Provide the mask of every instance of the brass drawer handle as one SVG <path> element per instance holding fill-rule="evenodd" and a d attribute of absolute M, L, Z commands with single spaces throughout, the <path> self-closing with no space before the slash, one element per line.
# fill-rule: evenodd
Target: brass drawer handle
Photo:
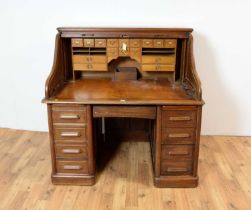
<path fill-rule="evenodd" d="M 66 154 L 79 154 L 81 152 L 80 149 L 63 149 L 62 152 Z"/>
<path fill-rule="evenodd" d="M 60 115 L 60 119 L 80 119 L 80 116 L 78 115 Z"/>
<path fill-rule="evenodd" d="M 187 133 L 171 133 L 167 136 L 170 138 L 187 138 L 191 136 Z"/>
<path fill-rule="evenodd" d="M 189 155 L 189 152 L 187 151 L 175 151 L 177 152 L 173 151 L 169 151 L 168 154 L 171 156 L 178 156 Z"/>
<path fill-rule="evenodd" d="M 63 137 L 78 137 L 82 135 L 78 132 L 62 132 L 61 135 Z"/>
<path fill-rule="evenodd" d="M 77 45 L 81 43 L 79 41 L 75 41 L 75 45 L 76 43 Z"/>
<path fill-rule="evenodd" d="M 181 167 L 171 167 L 167 169 L 167 172 L 186 172 L 189 170 L 187 168 Z"/>
<path fill-rule="evenodd" d="M 174 121 L 187 121 L 191 120 L 191 117 L 189 116 L 180 116 L 176 117 L 169 117 L 169 120 Z"/>
<path fill-rule="evenodd" d="M 155 69 L 158 70 L 162 69 L 160 68 L 162 67 L 158 65 L 157 64 Z"/>
<path fill-rule="evenodd" d="M 65 165 L 64 164 L 63 169 L 68 170 L 80 170 L 81 168 L 81 166 L 77 165 Z"/>
<path fill-rule="evenodd" d="M 93 65 L 89 64 L 87 66 L 88 70 L 89 69 L 93 68 Z"/>
<path fill-rule="evenodd" d="M 98 44 L 101 45 L 104 43 L 101 41 L 99 41 Z"/>

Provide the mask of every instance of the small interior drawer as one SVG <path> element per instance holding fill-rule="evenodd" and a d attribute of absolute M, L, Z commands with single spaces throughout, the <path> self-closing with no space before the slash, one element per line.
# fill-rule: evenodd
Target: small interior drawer
<path fill-rule="evenodd" d="M 131 56 L 135 56 L 140 57 L 141 55 L 141 48 L 130 48 L 130 54 Z"/>
<path fill-rule="evenodd" d="M 156 64 L 142 64 L 142 71 L 172 71 L 170 72 L 175 71 L 175 67 L 174 65 Z"/>
<path fill-rule="evenodd" d="M 72 47 L 83 47 L 83 40 L 81 39 L 72 39 Z"/>
<path fill-rule="evenodd" d="M 154 47 L 157 48 L 163 48 L 164 46 L 164 40 L 162 39 L 154 39 L 153 44 Z"/>
<path fill-rule="evenodd" d="M 54 104 L 52 107 L 52 117 L 53 123 L 85 123 L 87 115 L 86 106 L 82 105 L 60 105 Z"/>
<path fill-rule="evenodd" d="M 107 65 L 106 63 L 100 64 L 88 63 L 90 64 L 73 64 L 73 67 L 75 71 L 107 71 Z"/>
<path fill-rule="evenodd" d="M 118 47 L 118 39 L 107 39 L 107 47 Z"/>
<path fill-rule="evenodd" d="M 94 39 L 84 39 L 84 47 L 94 47 Z"/>
<path fill-rule="evenodd" d="M 143 39 L 142 42 L 142 47 L 147 48 L 149 47 L 153 47 L 153 40 L 151 39 Z"/>
<path fill-rule="evenodd" d="M 74 55 L 73 58 L 73 63 L 81 64 L 84 63 L 106 63 L 106 60 L 107 62 L 106 56 L 100 55 L 91 55 L 93 56 L 85 55 Z"/>
<path fill-rule="evenodd" d="M 163 106 L 162 109 L 163 110 L 162 113 L 162 127 L 194 127 L 196 126 L 197 118 L 197 112 L 196 108 L 192 107 L 191 108 L 185 107 L 184 108 L 180 107 L 176 107 L 170 106 L 171 107 L 165 106 Z"/>
<path fill-rule="evenodd" d="M 173 64 L 174 66 L 175 62 L 175 56 L 142 56 L 142 63 L 146 64 L 150 63 L 148 64 L 155 64 L 153 63 L 162 64 Z"/>
<path fill-rule="evenodd" d="M 74 160 L 57 160 L 56 163 L 56 169 L 57 173 L 62 173 L 79 174 L 87 174 L 89 172 L 88 167 L 88 160 L 78 160 L 80 161 Z"/>
<path fill-rule="evenodd" d="M 84 144 L 71 145 L 63 144 L 56 144 L 55 147 L 56 158 L 82 158 L 87 159 L 88 156 L 87 151 L 87 145 L 86 143 Z"/>
<path fill-rule="evenodd" d="M 191 175 L 193 170 L 193 161 L 191 160 L 185 161 L 181 161 L 165 160 L 166 161 L 161 161 L 161 175 Z"/>
<path fill-rule="evenodd" d="M 65 127 L 58 127 L 54 126 L 54 138 L 55 142 L 61 141 L 59 142 L 78 142 L 80 143 L 85 142 L 87 141 L 86 132 L 86 127 L 77 128 Z"/>
<path fill-rule="evenodd" d="M 106 39 L 95 39 L 95 47 L 106 47 Z"/>
<path fill-rule="evenodd" d="M 177 161 L 186 160 L 191 160 L 193 156 L 193 150 L 194 146 L 192 145 L 162 145 L 161 148 L 161 159 L 164 160 L 173 160 Z"/>
<path fill-rule="evenodd" d="M 138 39 L 130 39 L 130 47 L 140 47 L 140 40 Z"/>
<path fill-rule="evenodd" d="M 196 140 L 196 132 L 195 128 L 172 128 L 163 127 L 161 132 L 162 134 L 162 143 L 175 144 L 194 144 Z"/>
<path fill-rule="evenodd" d="M 164 43 L 164 47 L 167 48 L 176 48 L 177 42 L 177 40 L 173 39 L 165 39 Z"/>

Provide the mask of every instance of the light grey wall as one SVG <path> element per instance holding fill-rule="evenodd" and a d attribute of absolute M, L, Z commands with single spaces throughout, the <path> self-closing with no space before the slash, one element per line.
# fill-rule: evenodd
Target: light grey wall
<path fill-rule="evenodd" d="M 246 0 L 240 1 L 228 0 L 214 1 L 177 0 L 133 1 L 105 0 L 79 1 L 60 0 L 52 1 L 47 0 L 39 1 L 22 1 L 14 0 L 12 1 L 0 1 L 0 84 L 0 127 L 34 130 L 47 130 L 46 106 L 39 103 L 44 95 L 44 83 L 51 69 L 53 58 L 56 27 L 61 26 L 103 26 L 126 27 L 190 27 L 194 28 L 195 53 L 197 69 L 203 84 L 203 96 L 206 103 L 204 107 L 202 134 L 251 135 L 251 97 L 249 92 L 251 88 L 251 45 L 250 41 L 251 33 L 250 20 L 251 1 Z"/>

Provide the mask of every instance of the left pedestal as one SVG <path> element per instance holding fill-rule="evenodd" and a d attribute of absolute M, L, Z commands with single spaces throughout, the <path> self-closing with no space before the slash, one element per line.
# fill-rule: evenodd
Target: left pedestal
<path fill-rule="evenodd" d="M 54 184 L 89 185 L 93 185 L 95 182 L 95 161 L 92 130 L 92 110 L 90 105 L 61 104 L 48 104 L 48 110 L 49 128 L 51 152 L 52 164 L 52 181 Z"/>

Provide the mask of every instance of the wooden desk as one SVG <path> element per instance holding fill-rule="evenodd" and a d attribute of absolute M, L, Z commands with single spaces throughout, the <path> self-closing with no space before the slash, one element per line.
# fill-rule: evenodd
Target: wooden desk
<path fill-rule="evenodd" d="M 141 119 L 150 125 L 145 129 L 151 144 L 155 186 L 162 187 L 195 187 L 198 183 L 197 170 L 201 120 L 201 109 L 204 102 L 201 98 L 201 85 L 195 69 L 192 51 L 192 29 L 149 29 L 59 28 L 59 32 L 56 38 L 56 44 L 53 68 L 46 83 L 46 96 L 43 101 L 48 107 L 49 131 L 50 135 L 52 162 L 52 181 L 56 184 L 73 184 L 90 185 L 95 183 L 96 147 L 102 136 L 100 128 L 101 120 L 119 118 L 127 119 L 136 118 Z M 118 66 L 138 68 L 138 78 L 131 80 L 115 80 L 114 75 Z"/>

